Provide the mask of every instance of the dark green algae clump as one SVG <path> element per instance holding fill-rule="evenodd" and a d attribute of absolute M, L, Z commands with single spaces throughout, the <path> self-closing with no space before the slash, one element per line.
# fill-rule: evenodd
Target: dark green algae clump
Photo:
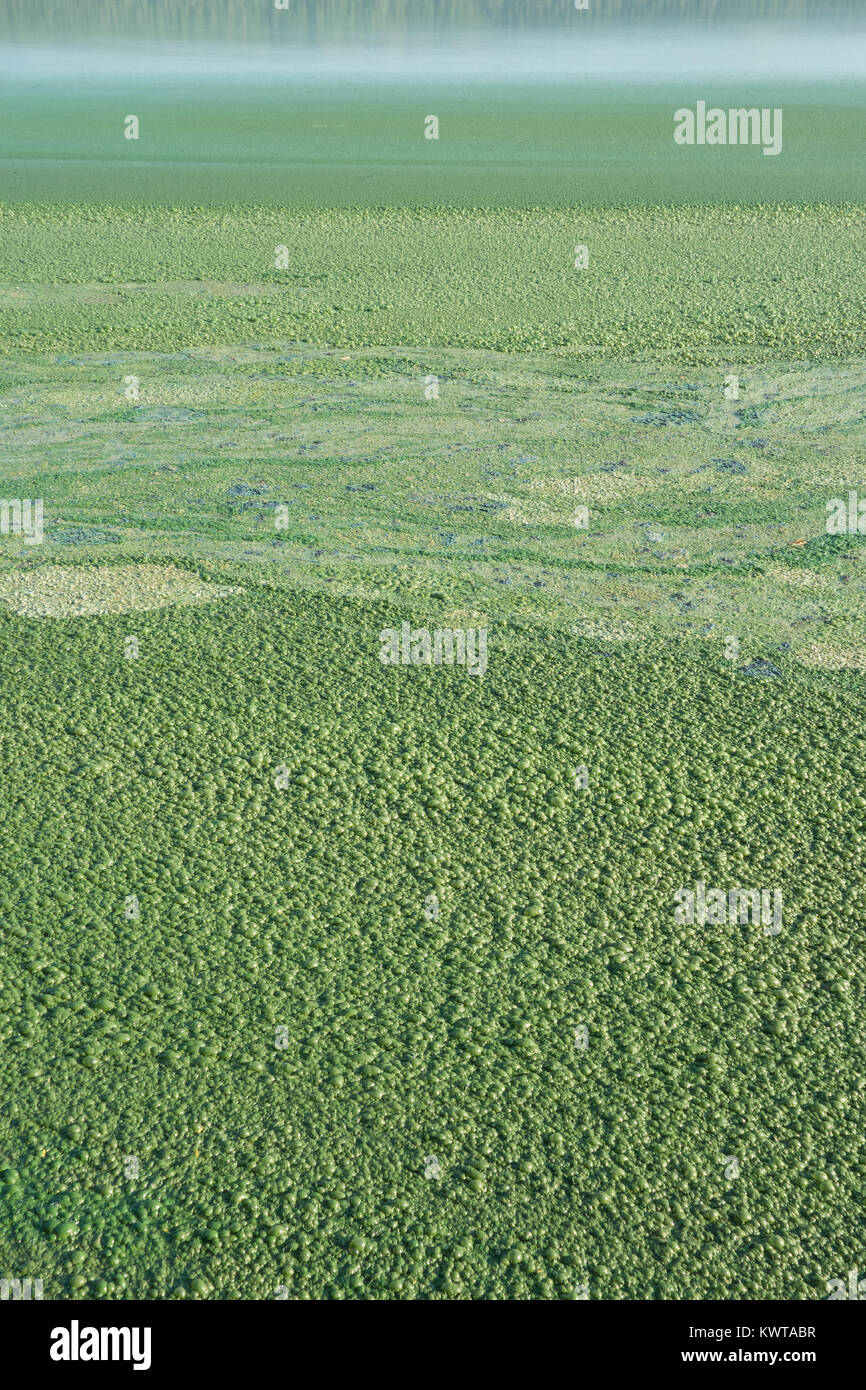
<path fill-rule="evenodd" d="M 4 1080 L 0 1119 L 0 1275 L 42 1277 L 45 1298 L 815 1298 L 863 1257 L 863 914 L 866 898 L 862 679 L 801 671 L 774 652 L 781 679 L 750 681 L 707 643 L 599 645 L 491 620 L 487 676 L 472 680 L 462 668 L 381 667 L 378 633 L 406 618 L 435 627 L 439 616 L 259 588 L 215 607 L 47 622 L 0 615 L 0 731 L 4 743 L 0 1017 Z M 783 891 L 783 928 L 677 924 L 675 893 L 697 883 Z M 128 631 L 139 638 L 139 659 L 123 659 Z"/>

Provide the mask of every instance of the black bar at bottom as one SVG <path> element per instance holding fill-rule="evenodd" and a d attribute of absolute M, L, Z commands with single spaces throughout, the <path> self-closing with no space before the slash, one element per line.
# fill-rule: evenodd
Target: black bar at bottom
<path fill-rule="evenodd" d="M 820 1375 L 822 1382 L 858 1362 L 864 1324 L 854 1309 L 839 1309 L 828 1300 L 790 1303 L 670 1302 L 578 1302 L 575 1307 L 533 1315 L 522 1328 L 513 1305 L 499 1311 L 462 1302 L 438 1307 L 393 1302 L 376 1310 L 362 1303 L 260 1302 L 73 1302 L 5 1301 L 0 1307 L 5 1365 L 21 1373 L 37 1372 L 51 1383 L 106 1373 L 160 1384 L 193 1374 L 232 1376 L 299 1370 L 312 1358 L 332 1373 L 342 1365 L 378 1375 L 388 1371 L 403 1378 L 410 1368 L 401 1349 L 403 1336 L 414 1339 L 413 1363 L 426 1375 L 465 1373 L 474 1351 L 488 1375 L 498 1361 L 522 1352 L 536 1362 L 564 1358 L 578 1376 L 592 1365 L 593 1373 L 700 1376 L 710 1367 L 730 1371 L 760 1367 L 770 1379 L 793 1368 Z M 460 1335 L 459 1351 L 448 1334 Z M 418 1337 L 425 1338 L 419 1362 Z M 504 1310 L 509 1321 L 498 1324 Z"/>

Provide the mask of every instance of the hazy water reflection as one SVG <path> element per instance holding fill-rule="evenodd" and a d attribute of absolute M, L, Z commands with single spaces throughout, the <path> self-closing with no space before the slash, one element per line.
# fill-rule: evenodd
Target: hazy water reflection
<path fill-rule="evenodd" d="M 682 26 L 660 25 L 586 30 L 540 29 L 520 32 L 463 30 L 452 33 L 396 30 L 352 43 L 289 38 L 268 44 L 159 40 L 70 43 L 8 43 L 0 46 L 0 75 L 3 81 L 29 84 L 129 80 L 153 82 L 212 78 L 224 82 L 265 83 L 292 78 L 302 81 L 416 82 L 419 78 L 478 83 L 491 81 L 588 82 L 668 81 L 685 76 L 695 80 L 717 78 L 834 80 L 863 76 L 866 69 L 866 19 L 860 25 L 824 31 L 810 25 L 766 23 L 743 26 Z"/>

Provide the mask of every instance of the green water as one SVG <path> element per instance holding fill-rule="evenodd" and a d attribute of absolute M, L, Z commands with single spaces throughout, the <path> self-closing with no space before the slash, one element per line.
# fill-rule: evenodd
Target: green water
<path fill-rule="evenodd" d="M 246 202 L 288 205 L 418 205 L 500 206 L 637 202 L 839 202 L 863 198 L 864 40 L 863 19 L 849 6 L 754 5 L 747 11 L 695 3 L 606 6 L 602 12 L 539 4 L 529 26 L 522 6 L 406 4 L 291 7 L 289 12 L 224 3 L 179 14 L 175 5 L 132 6 L 94 1 L 69 13 L 7 6 L 0 13 L 0 200 L 190 203 Z M 783 110 L 782 153 L 767 158 L 759 147 L 681 147 L 674 143 L 674 112 L 702 101 L 709 107 Z M 131 114 L 140 120 L 139 139 L 124 138 L 124 121 Z M 429 116 L 439 118 L 438 139 L 424 135 Z"/>
<path fill-rule="evenodd" d="M 347 86 L 325 82 L 298 87 L 232 85 L 227 92 L 211 84 L 177 87 L 160 82 L 82 90 L 62 84 L 26 93 L 8 87 L 0 96 L 0 183 L 5 201 L 255 202 L 333 205 L 454 204 L 466 206 L 731 201 L 745 202 L 862 200 L 866 194 L 866 162 L 862 161 L 863 91 L 855 86 L 750 84 L 748 89 L 718 84 L 695 92 L 692 82 L 621 90 L 605 85 L 577 90 L 564 83 L 541 92 L 529 85 L 491 84 L 476 92 L 439 78 L 414 86 Z M 720 106 L 781 106 L 785 114 L 783 153 L 766 158 L 759 147 L 692 148 L 675 146 L 673 112 L 701 97 Z M 124 139 L 124 117 L 139 116 L 140 140 Z M 439 140 L 425 139 L 425 117 L 439 116 Z"/>

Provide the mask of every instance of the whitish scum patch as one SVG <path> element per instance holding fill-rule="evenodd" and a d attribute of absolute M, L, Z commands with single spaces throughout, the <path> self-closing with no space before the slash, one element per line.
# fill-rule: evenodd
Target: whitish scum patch
<path fill-rule="evenodd" d="M 55 618 L 120 613 L 164 607 L 175 603 L 194 604 L 206 602 L 241 592 L 239 588 L 208 583 L 192 573 L 170 566 L 144 564 L 104 567 L 49 566 L 0 574 L 0 597 L 17 616 Z"/>

